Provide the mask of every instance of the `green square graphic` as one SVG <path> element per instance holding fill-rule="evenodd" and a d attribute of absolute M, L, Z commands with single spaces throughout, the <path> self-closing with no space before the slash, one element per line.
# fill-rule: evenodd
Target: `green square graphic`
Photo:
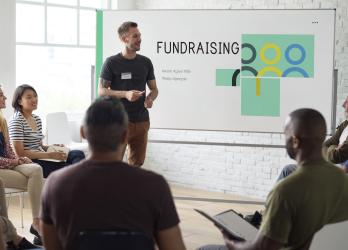
<path fill-rule="evenodd" d="M 236 70 L 237 69 L 216 69 L 216 86 L 232 86 L 232 78 Z M 239 73 L 238 76 L 236 80 L 236 85 L 239 86 L 240 84 Z"/>
<path fill-rule="evenodd" d="M 241 78 L 241 114 L 245 116 L 270 116 L 275 117 L 280 115 L 280 78 L 260 78 L 260 84 L 259 95 L 257 95 L 257 87 L 256 78 Z"/>

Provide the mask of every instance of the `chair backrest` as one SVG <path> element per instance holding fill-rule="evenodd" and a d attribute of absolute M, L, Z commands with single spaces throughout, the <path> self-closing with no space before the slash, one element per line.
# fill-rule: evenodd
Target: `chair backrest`
<path fill-rule="evenodd" d="M 348 219 L 347 221 L 339 222 L 340 223 L 329 224 L 325 226 L 315 234 L 310 247 L 309 249 L 312 250 L 340 250 L 347 249 L 347 241 L 348 223 Z"/>
<path fill-rule="evenodd" d="M 71 137 L 69 124 L 67 116 L 65 112 L 54 112 L 56 113 L 51 113 L 47 114 L 46 119 L 46 129 L 47 143 L 48 145 L 57 144 L 63 144 L 68 145 L 72 141 Z"/>
<path fill-rule="evenodd" d="M 77 250 L 136 250 L 154 250 L 154 244 L 153 240 L 148 237 L 143 233 L 125 230 L 117 230 L 113 231 L 107 230 L 91 230 L 85 231 L 79 233 L 77 242 L 76 247 Z"/>

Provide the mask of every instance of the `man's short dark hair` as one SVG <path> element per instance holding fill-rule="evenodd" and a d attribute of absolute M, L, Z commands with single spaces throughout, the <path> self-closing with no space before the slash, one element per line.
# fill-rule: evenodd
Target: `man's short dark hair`
<path fill-rule="evenodd" d="M 113 151 L 117 149 L 121 143 L 123 135 L 127 129 L 128 125 L 128 116 L 125 110 L 123 105 L 119 99 L 112 97 L 106 96 L 108 97 L 102 97 L 93 102 L 86 112 L 84 120 L 84 132 L 87 140 L 92 151 L 103 152 Z"/>
<path fill-rule="evenodd" d="M 298 109 L 290 113 L 290 117 L 292 121 L 292 128 L 294 135 L 300 138 L 306 138 L 312 140 L 318 140 L 323 143 L 326 135 L 326 124 L 325 119 L 322 114 L 318 111 L 313 109 L 307 108 L 301 108 L 303 109 Z"/>
<path fill-rule="evenodd" d="M 137 28 L 137 23 L 129 21 L 122 23 L 120 27 L 118 29 L 118 34 L 120 38 L 127 34 L 127 32 L 128 32 L 130 28 Z"/>

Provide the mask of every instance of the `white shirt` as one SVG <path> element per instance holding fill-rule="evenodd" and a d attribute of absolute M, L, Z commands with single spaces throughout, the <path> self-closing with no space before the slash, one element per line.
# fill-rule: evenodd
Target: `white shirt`
<path fill-rule="evenodd" d="M 339 145 L 343 144 L 346 140 L 348 136 L 348 126 L 345 126 L 347 127 L 343 130 L 339 140 Z"/>

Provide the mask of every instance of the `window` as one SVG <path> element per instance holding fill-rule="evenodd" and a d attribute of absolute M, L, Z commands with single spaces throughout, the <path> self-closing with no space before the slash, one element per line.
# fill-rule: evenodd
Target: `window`
<path fill-rule="evenodd" d="M 58 44 L 77 45 L 77 11 L 76 9 L 61 7 L 47 7 L 47 43 Z"/>
<path fill-rule="evenodd" d="M 53 47 L 43 46 L 17 45 L 17 73 L 17 84 L 31 84 L 36 90 L 39 97 L 38 113 L 44 117 L 46 113 L 59 111 L 76 112 L 83 112 L 90 105 L 91 85 L 90 81 L 91 77 L 91 65 L 94 61 L 94 50 L 86 48 Z M 31 63 L 33 58 L 35 63 Z"/>
<path fill-rule="evenodd" d="M 45 38 L 44 37 L 44 31 L 45 27 L 44 18 L 44 7 L 39 5 L 21 4 L 16 4 L 16 36 L 17 42 L 24 42 L 43 43 Z"/>
<path fill-rule="evenodd" d="M 38 91 L 39 101 L 37 114 L 44 118 L 48 112 L 64 111 L 72 113 L 84 112 L 91 102 L 91 78 L 92 67 L 95 63 L 96 8 L 101 9 L 110 9 L 116 0 L 16 0 L 16 84 L 30 84 Z"/>

